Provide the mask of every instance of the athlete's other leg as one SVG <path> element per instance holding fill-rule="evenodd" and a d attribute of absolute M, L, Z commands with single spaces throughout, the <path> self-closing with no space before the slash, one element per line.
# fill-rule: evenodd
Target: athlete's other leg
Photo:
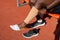
<path fill-rule="evenodd" d="M 54 31 L 55 36 L 55 40 L 59 40 L 60 34 L 60 19 L 58 19 L 58 24 L 57 24 L 55 32 Z"/>

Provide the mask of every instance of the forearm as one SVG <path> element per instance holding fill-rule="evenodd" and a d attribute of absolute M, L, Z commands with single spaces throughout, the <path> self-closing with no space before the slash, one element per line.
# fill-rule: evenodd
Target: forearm
<path fill-rule="evenodd" d="M 57 5 L 60 1 L 60 0 L 55 0 L 55 1 L 51 3 L 51 4 L 47 6 L 47 9 L 50 9 Z"/>

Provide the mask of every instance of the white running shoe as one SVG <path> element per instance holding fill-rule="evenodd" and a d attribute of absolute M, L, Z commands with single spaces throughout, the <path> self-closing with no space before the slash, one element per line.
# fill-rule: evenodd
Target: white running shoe
<path fill-rule="evenodd" d="M 16 24 L 14 25 L 10 25 L 10 28 L 16 31 L 20 31 L 20 29 L 18 25 Z"/>

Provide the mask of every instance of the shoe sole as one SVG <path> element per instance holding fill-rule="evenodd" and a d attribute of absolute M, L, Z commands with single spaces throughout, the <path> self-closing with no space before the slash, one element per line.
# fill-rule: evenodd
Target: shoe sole
<path fill-rule="evenodd" d="M 32 35 L 31 37 L 27 37 L 23 35 L 21 35 L 25 38 L 31 38 L 37 36 L 38 36 L 38 32 L 36 35 Z"/>
<path fill-rule="evenodd" d="M 46 24 L 44 23 L 40 25 L 38 25 L 32 28 L 36 28 L 40 26 L 44 26 Z"/>

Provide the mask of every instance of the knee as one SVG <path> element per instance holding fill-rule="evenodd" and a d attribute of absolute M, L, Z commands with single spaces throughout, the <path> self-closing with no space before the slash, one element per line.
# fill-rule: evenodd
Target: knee
<path fill-rule="evenodd" d="M 29 3 L 30 7 L 34 6 L 37 0 L 29 0 Z"/>
<path fill-rule="evenodd" d="M 38 0 L 29 0 L 31 3 L 36 4 L 34 3 Z"/>

